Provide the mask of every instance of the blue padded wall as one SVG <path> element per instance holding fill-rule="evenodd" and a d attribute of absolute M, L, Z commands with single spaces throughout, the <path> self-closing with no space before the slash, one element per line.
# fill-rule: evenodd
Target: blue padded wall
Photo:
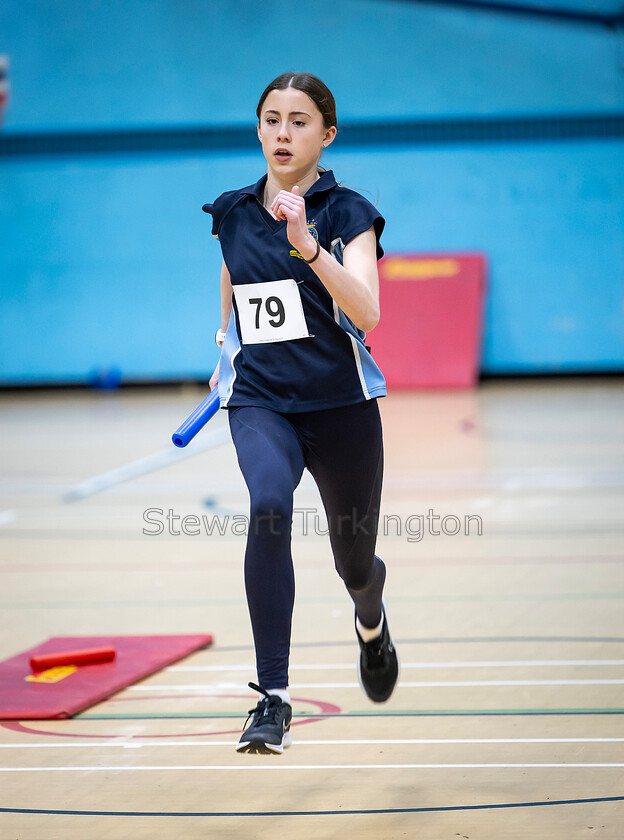
<path fill-rule="evenodd" d="M 256 99 L 267 81 L 285 69 L 308 69 L 324 78 L 337 95 L 339 120 L 359 126 L 361 138 L 375 127 L 375 145 L 339 138 L 324 161 L 346 185 L 367 190 L 387 218 L 386 251 L 482 250 L 491 264 L 482 367 L 488 373 L 623 369 L 624 365 L 622 270 L 624 263 L 624 135 L 620 129 L 608 137 L 474 141 L 395 142 L 398 122 L 416 125 L 425 119 L 478 121 L 491 118 L 624 115 L 624 43 L 621 32 L 598 25 L 464 9 L 436 3 L 341 0 L 304 5 L 271 0 L 265 3 L 146 0 L 66 2 L 5 0 L 0 9 L 0 52 L 9 55 L 11 92 L 0 144 L 0 383 L 84 382 L 92 369 L 118 366 L 127 379 L 172 379 L 209 376 L 217 357 L 212 337 L 219 320 L 219 250 L 200 205 L 224 191 L 257 180 L 264 168 L 260 151 L 229 148 L 227 129 L 248 126 L 252 136 Z M 174 131 L 170 151 L 124 151 L 124 132 Z M 213 127 L 206 150 L 176 149 L 176 134 L 195 127 Z M 556 1 L 549 6 L 617 12 L 617 2 Z M 86 130 L 104 132 L 100 151 L 71 152 Z M 44 151 L 61 131 L 66 138 L 63 154 Z M 106 151 L 106 131 L 119 132 L 115 153 Z"/>

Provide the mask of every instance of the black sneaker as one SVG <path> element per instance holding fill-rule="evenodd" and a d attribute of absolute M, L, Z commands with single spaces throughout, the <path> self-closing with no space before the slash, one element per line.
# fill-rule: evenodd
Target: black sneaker
<path fill-rule="evenodd" d="M 399 676 L 399 660 L 393 643 L 389 633 L 388 625 L 384 608 L 382 631 L 378 637 L 369 642 L 364 642 L 356 628 L 356 632 L 360 648 L 360 656 L 358 662 L 358 677 L 361 685 L 368 697 L 374 702 L 385 702 L 391 696 Z"/>
<path fill-rule="evenodd" d="M 244 729 L 236 749 L 241 752 L 268 754 L 281 754 L 283 750 L 291 745 L 290 725 L 292 716 L 292 707 L 275 695 L 269 695 L 265 689 L 251 682 L 248 686 L 264 695 L 255 708 L 249 711 L 249 716 L 245 724 L 249 721 L 249 717 L 254 716 L 248 728 Z"/>

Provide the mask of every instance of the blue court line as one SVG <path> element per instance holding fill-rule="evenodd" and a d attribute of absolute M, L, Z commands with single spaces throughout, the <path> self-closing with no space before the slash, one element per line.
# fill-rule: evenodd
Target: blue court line
<path fill-rule="evenodd" d="M 359 809 L 304 811 L 290 811 L 210 812 L 154 812 L 70 810 L 42 809 L 0 808 L 0 813 L 93 816 L 102 816 L 177 817 L 242 817 L 313 816 L 395 814 L 487 810 L 511 808 L 544 807 L 544 806 L 586 804 L 624 801 L 623 796 L 577 799 L 477 805 L 376 809 Z"/>

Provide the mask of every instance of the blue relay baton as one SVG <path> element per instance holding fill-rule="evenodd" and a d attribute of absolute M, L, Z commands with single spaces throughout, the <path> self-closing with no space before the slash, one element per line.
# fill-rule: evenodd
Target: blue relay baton
<path fill-rule="evenodd" d="M 215 388 L 197 407 L 172 435 L 172 440 L 175 446 L 180 447 L 186 447 L 204 426 L 216 413 L 219 408 L 219 401 L 218 388 Z"/>

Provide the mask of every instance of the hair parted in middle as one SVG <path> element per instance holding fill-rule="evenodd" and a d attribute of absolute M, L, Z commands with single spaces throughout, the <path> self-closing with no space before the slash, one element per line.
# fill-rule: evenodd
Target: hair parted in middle
<path fill-rule="evenodd" d="M 312 74 L 288 72 L 277 77 L 266 87 L 261 96 L 256 111 L 258 120 L 260 120 L 263 105 L 270 92 L 274 90 L 284 90 L 291 87 L 304 93 L 312 99 L 322 115 L 324 126 L 327 129 L 333 126 L 337 127 L 336 105 L 333 95 L 329 89 L 319 78 Z"/>

